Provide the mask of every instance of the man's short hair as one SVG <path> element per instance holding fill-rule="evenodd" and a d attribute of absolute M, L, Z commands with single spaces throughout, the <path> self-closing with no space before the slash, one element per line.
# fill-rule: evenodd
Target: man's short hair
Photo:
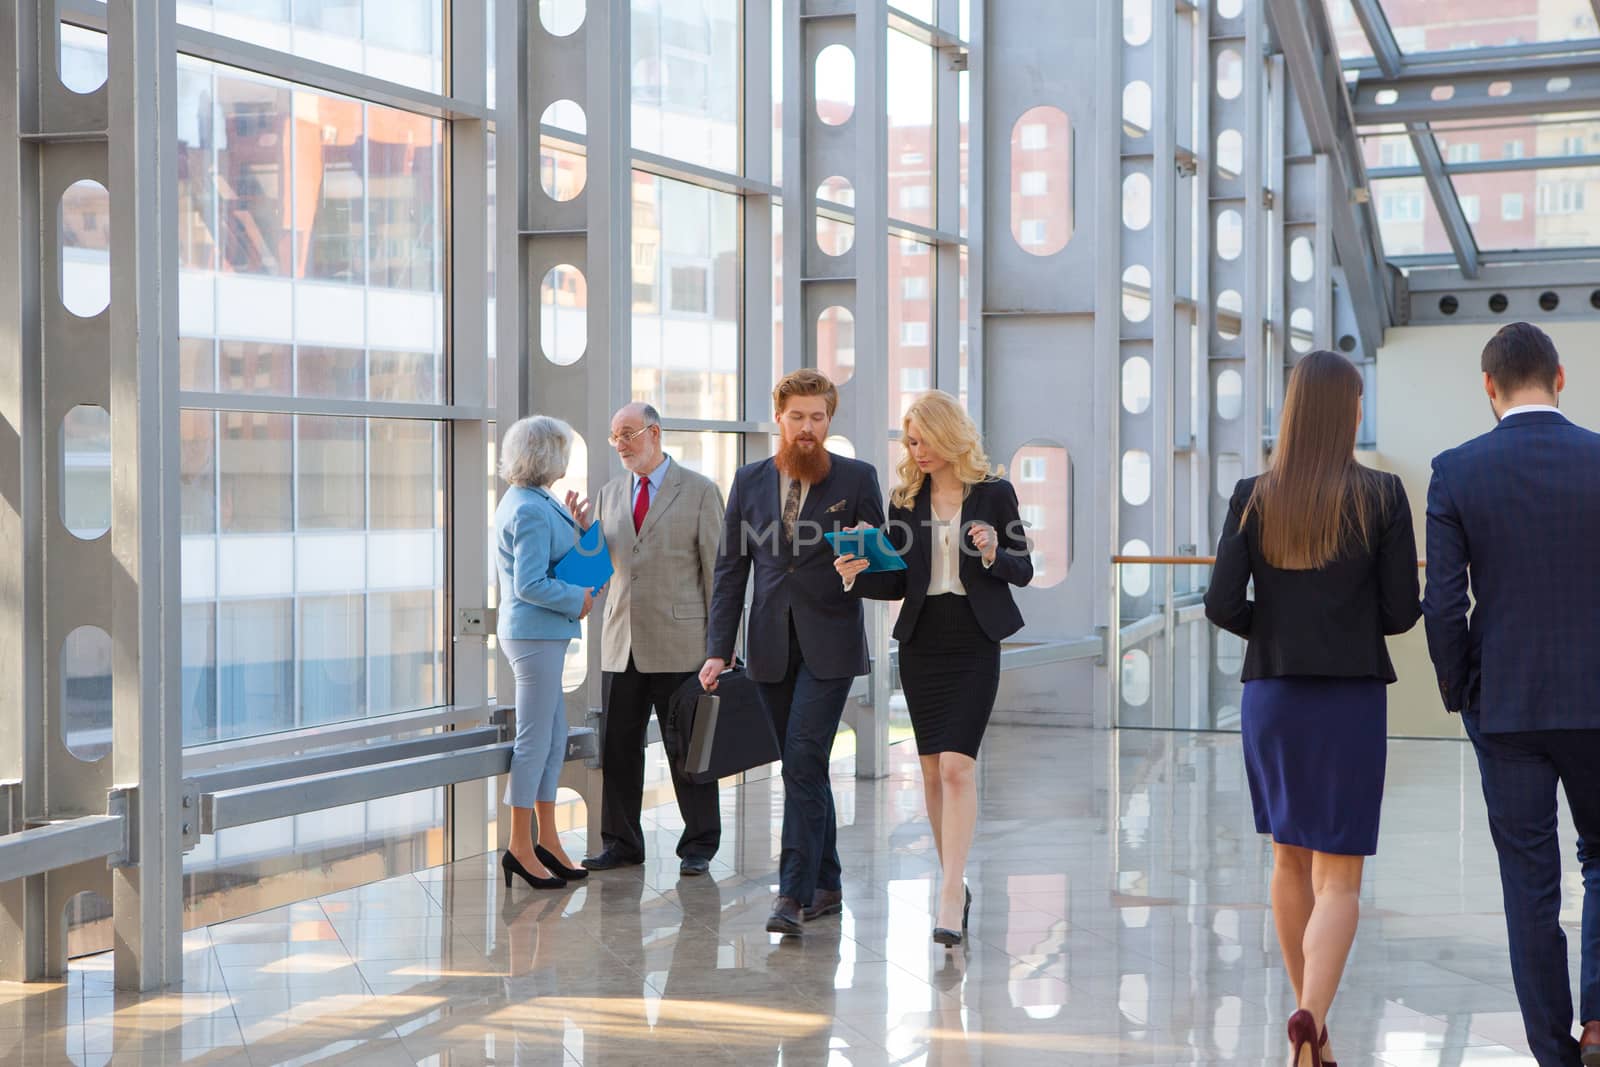
<path fill-rule="evenodd" d="M 838 402 L 838 390 L 828 377 L 819 371 L 807 368 L 796 371 L 784 376 L 777 384 L 773 391 L 774 413 L 781 413 L 785 408 L 789 398 L 799 396 L 821 396 L 825 398 L 827 414 L 831 420 L 835 413 Z"/>
<path fill-rule="evenodd" d="M 1482 352 L 1481 368 L 1491 379 L 1500 392 L 1508 394 L 1524 387 L 1535 386 L 1553 389 L 1560 366 L 1559 356 L 1551 338 L 1541 329 L 1527 322 L 1516 322 L 1503 327 L 1489 341 Z"/>

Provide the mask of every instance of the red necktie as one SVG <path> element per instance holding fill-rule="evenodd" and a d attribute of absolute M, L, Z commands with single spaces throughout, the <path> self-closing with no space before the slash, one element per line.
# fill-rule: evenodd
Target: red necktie
<path fill-rule="evenodd" d="M 649 507 L 649 483 L 648 478 L 640 478 L 639 487 L 633 511 L 633 523 L 637 534 L 641 528 Z"/>

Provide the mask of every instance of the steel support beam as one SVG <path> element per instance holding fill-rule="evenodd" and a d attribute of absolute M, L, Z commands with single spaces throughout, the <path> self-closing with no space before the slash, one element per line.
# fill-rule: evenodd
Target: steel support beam
<path fill-rule="evenodd" d="M 1457 121 L 1464 122 L 1530 115 L 1600 110 L 1600 55 L 1584 55 L 1487 62 L 1468 60 L 1421 67 L 1408 64 L 1397 77 L 1359 78 L 1353 93 L 1354 120 L 1361 126 Z M 1271 0 L 1275 8 L 1288 0 Z"/>
<path fill-rule="evenodd" d="M 77 864 L 116 855 L 128 847 L 128 825 L 123 816 L 107 814 L 67 820 L 0 836 L 0 883 L 12 882 Z"/>
<path fill-rule="evenodd" d="M 1454 186 L 1446 172 L 1436 138 L 1427 126 L 1413 123 L 1408 126 L 1407 132 L 1426 184 L 1462 273 L 1470 278 L 1479 270 L 1479 255 L 1474 236 Z"/>
<path fill-rule="evenodd" d="M 1400 74 L 1403 63 L 1402 55 L 1380 0 L 1351 0 L 1357 18 L 1361 25 L 1371 47 L 1378 67 L 1386 77 L 1394 77 Z"/>
<path fill-rule="evenodd" d="M 500 741 L 500 727 L 487 726 L 478 728 L 435 734 L 413 739 L 353 747 L 331 752 L 209 771 L 191 776 L 188 780 L 197 792 L 206 794 L 439 753 L 482 746 Z"/>
<path fill-rule="evenodd" d="M 1267 13 L 1283 52 L 1290 79 L 1294 83 L 1313 150 L 1330 156 L 1329 211 L 1338 258 L 1345 273 L 1362 346 L 1372 352 L 1381 346 L 1383 332 L 1392 319 L 1377 228 L 1371 211 L 1363 161 L 1350 117 L 1338 56 L 1322 5 L 1308 5 L 1296 0 L 1267 0 Z"/>
<path fill-rule="evenodd" d="M 119 237 L 110 244 L 110 387 L 112 516 L 109 547 L 115 564 L 112 586 L 112 782 L 130 793 L 128 830 L 135 847 L 134 862 L 114 869 L 111 879 L 116 987 L 150 991 L 182 980 L 182 840 L 193 828 L 184 826 L 180 798 L 182 720 L 179 474 L 178 337 L 178 272 L 176 0 L 124 0 L 109 8 L 108 59 L 109 179 L 112 225 Z"/>

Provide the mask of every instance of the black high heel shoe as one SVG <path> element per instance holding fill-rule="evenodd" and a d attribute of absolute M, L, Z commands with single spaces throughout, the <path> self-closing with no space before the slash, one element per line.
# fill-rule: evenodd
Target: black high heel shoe
<path fill-rule="evenodd" d="M 557 877 L 544 878 L 533 875 L 508 851 L 503 853 L 500 865 L 504 875 L 506 889 L 511 887 L 514 875 L 519 876 L 535 889 L 561 889 L 566 887 L 567 883 L 564 879 Z"/>
<path fill-rule="evenodd" d="M 563 864 L 548 850 L 541 845 L 536 844 L 534 849 L 536 857 L 547 869 L 560 878 L 569 881 L 577 881 L 585 879 L 590 872 L 586 869 L 568 867 Z"/>
<path fill-rule="evenodd" d="M 968 927 L 972 897 L 970 888 L 963 886 L 965 895 L 962 916 L 961 927 L 959 931 L 939 927 L 935 927 L 932 932 L 932 941 L 948 948 L 958 947 L 962 944 Z"/>

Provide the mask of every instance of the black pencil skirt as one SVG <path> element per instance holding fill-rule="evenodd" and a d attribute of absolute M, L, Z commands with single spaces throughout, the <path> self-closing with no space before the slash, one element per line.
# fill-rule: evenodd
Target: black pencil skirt
<path fill-rule="evenodd" d="M 945 594 L 925 599 L 911 637 L 899 645 L 900 675 L 919 753 L 926 756 L 951 750 L 975 759 L 996 698 L 1000 672 L 1000 646 L 982 631 L 965 595 Z"/>

